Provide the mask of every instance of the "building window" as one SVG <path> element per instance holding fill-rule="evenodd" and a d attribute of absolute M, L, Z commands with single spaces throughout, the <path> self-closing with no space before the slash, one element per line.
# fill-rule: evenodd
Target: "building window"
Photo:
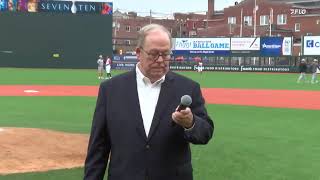
<path fill-rule="evenodd" d="M 269 25 L 269 15 L 262 15 L 264 16 L 260 16 L 260 24 L 261 26 L 268 25 Z"/>
<path fill-rule="evenodd" d="M 194 37 L 198 34 L 197 33 L 194 29 L 194 31 L 189 31 L 189 37 Z"/>
<path fill-rule="evenodd" d="M 193 22 L 193 29 L 196 29 L 196 22 Z"/>
<path fill-rule="evenodd" d="M 282 25 L 287 24 L 287 15 L 285 14 L 281 14 L 277 15 L 277 23 L 278 25 Z"/>
<path fill-rule="evenodd" d="M 300 32 L 300 27 L 301 29 L 300 23 L 295 23 L 295 32 Z"/>
<path fill-rule="evenodd" d="M 236 24 L 236 17 L 228 17 L 228 24 Z"/>
<path fill-rule="evenodd" d="M 130 45 L 130 40 L 125 40 L 125 45 Z"/>
<path fill-rule="evenodd" d="M 318 25 L 320 24 L 320 19 L 317 19 L 316 22 L 317 26 Z"/>
<path fill-rule="evenodd" d="M 137 31 L 140 31 L 141 30 L 141 26 L 137 26 Z"/>
<path fill-rule="evenodd" d="M 113 29 L 114 27 L 116 31 L 119 31 L 120 28 L 120 24 L 116 22 L 113 22 Z"/>
<path fill-rule="evenodd" d="M 126 32 L 130 32 L 130 26 L 126 26 Z"/>
<path fill-rule="evenodd" d="M 244 22 L 244 25 L 251 26 L 252 26 L 252 16 L 244 16 L 244 20 L 243 18 Z"/>

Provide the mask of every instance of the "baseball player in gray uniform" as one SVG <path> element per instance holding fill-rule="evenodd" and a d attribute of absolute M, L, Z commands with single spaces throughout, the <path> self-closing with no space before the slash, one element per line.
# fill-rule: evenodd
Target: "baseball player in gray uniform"
<path fill-rule="evenodd" d="M 103 79 L 103 69 L 104 63 L 103 56 L 101 55 L 99 55 L 99 59 L 97 60 L 98 68 L 98 79 Z"/>

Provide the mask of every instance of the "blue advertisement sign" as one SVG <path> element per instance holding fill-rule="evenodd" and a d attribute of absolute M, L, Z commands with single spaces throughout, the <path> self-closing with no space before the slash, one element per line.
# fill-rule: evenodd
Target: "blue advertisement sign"
<path fill-rule="evenodd" d="M 290 37 L 262 37 L 261 40 L 260 51 L 260 55 L 263 56 L 271 57 L 272 56 L 284 56 L 291 55 L 292 53 L 292 38 Z"/>
<path fill-rule="evenodd" d="M 172 50 L 174 56 L 187 55 L 212 55 L 223 56 L 227 56 L 231 54 L 230 50 Z"/>
<path fill-rule="evenodd" d="M 0 11 L 4 11 L 8 10 L 8 1 L 6 0 L 0 0 Z"/>

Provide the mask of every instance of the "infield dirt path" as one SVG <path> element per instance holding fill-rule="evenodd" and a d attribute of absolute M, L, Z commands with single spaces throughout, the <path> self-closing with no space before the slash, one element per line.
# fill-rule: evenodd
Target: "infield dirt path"
<path fill-rule="evenodd" d="M 243 89 L 209 88 L 203 88 L 202 91 L 207 103 L 210 104 L 230 104 L 235 105 L 258 106 L 265 107 L 288 108 L 311 109 L 316 110 L 320 110 L 320 91 L 313 91 L 291 90 L 276 90 L 254 89 Z M 0 96 L 97 96 L 98 86 L 60 86 L 54 85 L 42 86 L 34 85 L 36 86 L 28 85 L 6 85 L 4 86 L 0 86 Z"/>

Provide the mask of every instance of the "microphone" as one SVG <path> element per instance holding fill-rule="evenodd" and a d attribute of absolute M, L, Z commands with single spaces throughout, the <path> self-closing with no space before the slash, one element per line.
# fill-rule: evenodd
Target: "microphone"
<path fill-rule="evenodd" d="M 192 99 L 189 95 L 185 95 L 181 97 L 181 100 L 179 105 L 177 109 L 178 113 L 179 112 L 182 110 L 184 110 L 191 105 L 192 101 Z M 175 126 L 177 124 L 173 121 L 172 120 L 171 126 Z"/>
<path fill-rule="evenodd" d="M 181 97 L 181 101 L 179 106 L 177 110 L 179 112 L 182 110 L 184 110 L 191 105 L 192 101 L 192 99 L 189 95 L 185 95 Z"/>

